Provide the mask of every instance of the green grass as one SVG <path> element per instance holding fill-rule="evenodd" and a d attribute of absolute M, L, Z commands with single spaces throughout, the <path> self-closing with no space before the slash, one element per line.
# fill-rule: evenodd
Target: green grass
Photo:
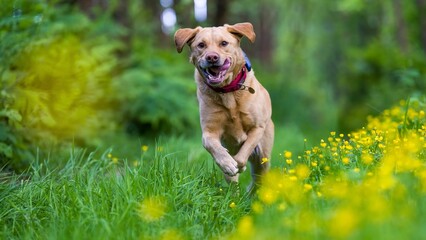
<path fill-rule="evenodd" d="M 237 220 L 249 210 L 249 200 L 245 194 L 239 194 L 235 186 L 222 185 L 222 177 L 210 161 L 195 163 L 177 158 L 172 154 L 162 155 L 158 153 L 151 160 L 142 156 L 139 166 L 128 165 L 125 161 L 114 164 L 108 156 L 109 151 L 105 152 L 99 157 L 95 157 L 96 153 L 86 153 L 81 150 L 75 150 L 70 153 L 68 164 L 63 169 L 48 169 L 44 163 L 35 163 L 29 173 L 17 177 L 2 179 L 0 201 L 0 223 L 1 227 L 0 238 L 5 239 L 135 239 L 158 238 L 169 230 L 178 231 L 183 238 L 196 239 L 217 237 L 233 229 Z M 157 221 L 147 221 L 139 212 L 141 202 L 150 197 L 161 197 L 165 208 L 165 214 Z M 233 208 L 229 207 L 232 202 L 237 205 Z"/>
<path fill-rule="evenodd" d="M 105 145 L 95 149 L 82 150 L 70 147 L 67 153 L 61 153 L 56 149 L 52 149 L 50 154 L 40 150 L 39 159 L 29 170 L 19 176 L 1 173 L 0 178 L 0 239 L 158 239 L 170 233 L 179 235 L 184 239 L 214 239 L 228 235 L 235 230 L 239 219 L 251 211 L 252 198 L 246 195 L 245 190 L 251 179 L 249 170 L 240 176 L 240 186 L 229 186 L 224 180 L 221 172 L 207 152 L 202 146 L 200 133 L 196 131 L 193 136 L 179 137 L 161 136 L 154 140 L 134 138 L 124 135 L 112 135 L 104 139 L 106 143 L 111 143 L 111 148 Z M 273 166 L 278 166 L 284 147 L 302 150 L 304 137 L 298 129 L 292 126 L 276 128 L 276 138 L 272 160 Z M 149 198 L 160 199 L 165 208 L 165 213 L 158 221 L 148 221 L 139 211 L 142 203 Z M 148 149 L 141 150 L 145 144 Z"/>
<path fill-rule="evenodd" d="M 241 175 L 239 186 L 229 186 L 223 179 L 222 174 L 208 153 L 202 147 L 199 132 L 193 136 L 185 137 L 163 136 L 154 141 L 120 136 L 115 136 L 105 142 L 117 141 L 113 148 L 99 147 L 104 150 L 86 150 L 71 148 L 67 154 L 40 154 L 39 160 L 26 172 L 20 175 L 0 175 L 0 239 L 158 239 L 169 235 L 180 236 L 184 239 L 215 239 L 233 232 L 239 219 L 250 211 L 252 199 L 244 191 L 250 180 L 249 171 Z M 284 145 L 293 144 L 303 146 L 303 138 L 299 132 L 292 128 L 278 128 L 277 133 L 283 137 L 277 139 L 273 156 L 278 159 Z M 140 212 L 143 201 L 156 198 L 164 208 L 164 215 L 158 220 L 148 220 Z M 148 149 L 141 150 L 145 144 Z"/>

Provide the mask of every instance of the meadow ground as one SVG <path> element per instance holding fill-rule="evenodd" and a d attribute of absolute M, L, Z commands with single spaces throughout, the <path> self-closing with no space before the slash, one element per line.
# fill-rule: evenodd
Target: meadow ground
<path fill-rule="evenodd" d="M 358 131 L 344 134 L 333 132 L 312 146 L 297 131 L 283 128 L 278 129 L 272 170 L 265 179 L 256 196 L 250 197 L 243 191 L 249 180 L 249 173 L 243 174 L 241 186 L 229 186 L 223 182 L 221 173 L 199 143 L 199 139 L 162 138 L 156 144 L 139 142 L 135 145 L 90 152 L 71 148 L 64 167 L 52 167 L 50 163 L 55 156 L 37 160 L 25 174 L 17 176 L 0 175 L 0 239 L 374 239 L 421 239 L 426 237 L 426 181 L 425 102 L 413 99 L 387 110 L 377 117 L 369 117 L 366 126 Z M 122 157 L 130 151 L 137 155 Z M 296 146 L 292 150 L 284 146 Z"/>

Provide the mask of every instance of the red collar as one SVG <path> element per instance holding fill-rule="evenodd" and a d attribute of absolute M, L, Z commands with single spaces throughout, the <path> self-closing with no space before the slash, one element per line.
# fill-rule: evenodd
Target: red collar
<path fill-rule="evenodd" d="M 247 74 L 247 70 L 246 66 L 243 66 L 243 68 L 229 85 L 222 87 L 215 87 L 208 84 L 206 85 L 208 86 L 213 90 L 216 92 L 221 93 L 227 93 L 239 90 L 243 88 L 243 90 L 246 86 L 243 85 L 245 81 Z"/>

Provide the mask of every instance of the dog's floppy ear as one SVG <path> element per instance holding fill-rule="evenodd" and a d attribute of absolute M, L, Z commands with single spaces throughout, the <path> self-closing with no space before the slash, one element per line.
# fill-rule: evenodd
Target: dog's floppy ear
<path fill-rule="evenodd" d="M 174 36 L 176 48 L 179 54 L 180 53 L 181 53 L 183 48 L 186 43 L 190 42 L 191 39 L 198 33 L 201 28 L 202 27 L 198 27 L 193 29 L 189 28 L 183 28 L 176 31 Z"/>
<path fill-rule="evenodd" d="M 232 25 L 225 24 L 225 26 L 229 32 L 236 35 L 240 38 L 241 38 L 244 36 L 246 36 L 252 43 L 255 41 L 256 35 L 254 31 L 253 26 L 252 24 L 248 22 L 243 22 L 245 23 L 239 23 Z"/>

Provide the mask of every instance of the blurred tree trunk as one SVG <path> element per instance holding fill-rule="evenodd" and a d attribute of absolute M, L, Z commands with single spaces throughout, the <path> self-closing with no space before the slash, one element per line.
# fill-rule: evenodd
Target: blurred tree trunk
<path fill-rule="evenodd" d="M 215 12 L 213 20 L 213 24 L 214 26 L 218 26 L 228 23 L 228 18 L 229 6 L 231 1 L 221 0 L 215 0 Z"/>
<path fill-rule="evenodd" d="M 407 52 L 408 49 L 407 30 L 404 14 L 403 16 L 403 7 L 401 3 L 401 0 L 394 0 L 393 3 L 393 7 L 395 16 L 396 32 L 396 38 L 398 42 L 398 44 L 400 48 L 403 52 Z"/>
<path fill-rule="evenodd" d="M 119 2 L 118 0 L 118 5 L 114 12 L 114 19 L 122 25 L 126 27 L 126 28 L 130 28 L 131 26 L 131 20 L 129 17 L 128 8 L 129 4 L 129 0 L 120 0 Z M 154 5 L 156 4 L 151 4 Z"/>
<path fill-rule="evenodd" d="M 274 47 L 273 41 L 276 37 L 274 33 L 276 27 L 275 18 L 276 20 L 275 11 L 267 4 L 262 4 L 259 13 L 259 28 L 257 31 L 258 36 L 256 45 L 256 49 L 257 53 L 256 54 L 262 61 L 266 66 L 271 62 L 273 55 L 272 57 L 273 45 Z"/>
<path fill-rule="evenodd" d="M 107 9 L 109 4 L 110 4 L 108 0 L 69 0 L 68 2 L 72 4 L 77 5 L 80 9 L 82 11 L 88 16 L 91 18 L 94 18 L 93 7 L 98 6 L 102 9 Z"/>
<path fill-rule="evenodd" d="M 420 41 L 424 52 L 426 53 L 426 0 L 416 0 L 416 5 L 419 12 L 419 18 L 420 36 Z"/>

